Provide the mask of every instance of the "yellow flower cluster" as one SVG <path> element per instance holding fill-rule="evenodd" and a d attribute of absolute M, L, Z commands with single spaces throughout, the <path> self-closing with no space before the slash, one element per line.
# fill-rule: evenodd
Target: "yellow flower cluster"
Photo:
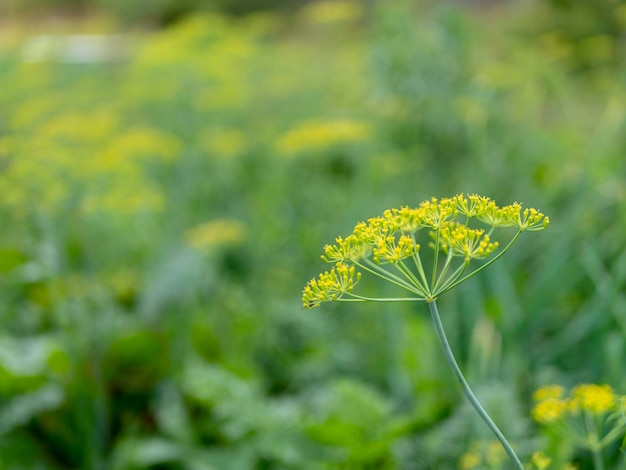
<path fill-rule="evenodd" d="M 495 250 L 498 246 L 497 242 L 491 243 L 488 235 L 486 235 L 482 229 L 471 229 L 462 224 L 459 223 L 455 224 L 448 224 L 441 228 L 442 247 L 444 251 L 463 256 L 467 260 L 474 258 L 485 258 Z"/>
<path fill-rule="evenodd" d="M 303 16 L 312 23 L 320 24 L 339 23 L 354 21 L 360 17 L 363 13 L 361 5 L 357 2 L 353 1 L 327 1 L 314 2 L 310 3 L 303 10 Z"/>
<path fill-rule="evenodd" d="M 354 287 L 359 281 L 361 277 L 361 273 L 356 273 L 354 266 L 350 267 L 342 263 L 338 263 L 332 269 L 321 274 L 318 279 L 311 280 L 304 289 L 303 297 L 306 307 L 311 308 L 322 302 L 327 301 L 337 300 L 341 295 L 352 291 Z"/>
<path fill-rule="evenodd" d="M 90 74 L 68 74 L 64 64 L 8 62 L 0 77 L 0 107 L 3 119 L 0 140 L 0 186 L 4 190 L 0 208 L 21 219 L 34 212 L 53 217 L 65 210 L 84 216 L 130 217 L 156 213 L 166 207 L 168 194 L 164 187 L 168 179 L 160 177 L 171 171 L 180 159 L 195 158 L 197 148 L 210 158 L 228 158 L 242 154 L 248 148 L 250 136 L 224 123 L 232 121 L 230 112 L 243 110 L 250 97 L 257 92 L 258 80 L 250 80 L 251 73 L 242 73 L 262 47 L 260 40 L 269 30 L 261 18 L 234 22 L 225 17 L 199 13 L 171 27 L 133 37 L 130 41 L 125 63 L 115 68 L 115 80 L 109 81 L 109 70 L 97 68 Z M 172 126 L 172 113 L 188 116 L 187 126 Z"/>
<path fill-rule="evenodd" d="M 542 452 L 537 451 L 532 454 L 531 459 L 532 464 L 539 470 L 543 470 L 547 469 L 552 462 L 551 458 Z"/>
<path fill-rule="evenodd" d="M 535 209 L 524 209 L 517 203 L 499 208 L 494 201 L 484 196 L 459 194 L 451 198 L 433 199 L 425 201 L 415 208 L 387 209 L 382 215 L 357 224 L 351 234 L 345 237 L 337 237 L 334 245 L 325 245 L 322 260 L 342 266 L 349 265 L 371 273 L 418 295 L 414 300 L 431 300 L 474 274 L 466 271 L 472 259 L 486 259 L 498 249 L 500 243 L 491 239 L 494 229 L 501 227 L 511 227 L 517 229 L 517 233 L 498 257 L 508 248 L 521 232 L 542 230 L 549 224 L 549 218 Z M 340 300 L 345 293 L 353 300 L 384 300 L 364 298 L 353 293 L 351 288 L 346 290 L 339 284 L 337 275 L 331 271 L 309 282 L 303 293 L 303 303 L 308 308 L 319 306 L 321 302 Z M 431 276 L 427 275 L 420 254 L 420 245 L 416 238 L 423 228 L 435 242 L 427 244 L 434 250 Z M 437 265 L 440 253 L 445 260 L 442 266 Z M 481 223 L 483 228 L 472 228 L 473 223 Z M 459 260 L 460 266 L 454 266 L 455 260 Z"/>
<path fill-rule="evenodd" d="M 499 442 L 495 441 L 484 442 L 476 441 L 472 443 L 469 450 L 462 455 L 459 461 L 459 468 L 462 470 L 474 470 L 490 468 L 500 468 L 506 458 L 506 454 L 502 446 Z"/>
<path fill-rule="evenodd" d="M 573 406 L 576 409 L 584 410 L 597 415 L 606 413 L 615 409 L 616 401 L 617 397 L 609 385 L 582 384 L 577 386 L 571 391 Z"/>
<path fill-rule="evenodd" d="M 184 233 L 185 242 L 187 246 L 200 250 L 205 250 L 219 246 L 226 245 L 235 245 L 245 241 L 246 227 L 242 222 L 234 219 L 215 219 L 190 228 Z"/>
<path fill-rule="evenodd" d="M 291 155 L 306 151 L 313 151 L 323 149 L 341 144 L 360 142 L 367 140 L 371 133 L 370 126 L 366 123 L 361 121 L 345 119 L 332 119 L 327 121 L 321 120 L 311 120 L 302 122 L 279 137 L 276 143 L 276 149 L 279 154 L 284 155 Z"/>
<path fill-rule="evenodd" d="M 563 387 L 556 385 L 551 385 L 540 388 L 533 393 L 533 399 L 536 403 L 532 411 L 533 418 L 541 424 L 548 426 L 573 445 L 590 451 L 597 455 L 602 449 L 623 436 L 626 429 L 626 422 L 620 412 L 621 402 L 625 399 L 617 395 L 609 385 L 603 384 L 581 384 L 574 387 L 567 393 Z M 575 468 L 570 464 L 562 468 Z M 541 466 L 536 464 L 537 468 L 546 468 Z"/>
<path fill-rule="evenodd" d="M 582 384 L 573 388 L 566 397 L 564 387 L 551 385 L 538 389 L 532 396 L 536 403 L 532 411 L 533 418 L 538 422 L 544 424 L 549 424 L 567 416 L 578 415 L 582 410 L 597 416 L 616 410 L 617 396 L 609 385 Z"/>

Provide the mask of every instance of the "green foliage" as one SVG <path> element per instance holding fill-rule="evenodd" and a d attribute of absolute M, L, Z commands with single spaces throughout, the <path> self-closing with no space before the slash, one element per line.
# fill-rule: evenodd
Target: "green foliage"
<path fill-rule="evenodd" d="M 610 67 L 623 62 L 625 57 L 621 43 L 621 39 L 626 23 L 626 2 L 619 0 L 602 0 L 591 3 L 583 0 L 543 0 L 544 12 L 542 20 L 538 24 L 542 30 L 543 36 L 546 46 L 558 52 L 559 58 L 577 70 L 595 73 L 595 68 Z"/>
<path fill-rule="evenodd" d="M 68 62 L 68 37 L 57 37 L 46 47 L 8 26 L 0 41 L 0 384 L 0 468 L 55 469 L 437 468 L 454 468 L 479 436 L 471 431 L 480 429 L 461 402 L 424 310 L 408 305 L 362 305 L 357 311 L 342 304 L 306 313 L 300 306 L 300 287 L 318 271 L 320 246 L 389 207 L 413 206 L 432 195 L 483 193 L 497 201 L 522 201 L 551 215 L 549 235 L 520 240 L 503 259 L 440 299 L 452 347 L 480 397 L 526 460 L 535 449 L 550 453 L 550 441 L 530 420 L 531 392 L 544 384 L 607 383 L 623 394 L 626 320 L 623 286 L 626 275 L 623 161 L 625 96 L 621 73 L 574 76 L 542 38 L 509 34 L 520 29 L 503 11 L 494 12 L 502 29 L 492 28 L 493 16 L 442 6 L 412 10 L 385 2 L 371 15 L 353 3 L 338 10 L 305 8 L 286 26 L 279 17 L 256 16 L 233 19 L 207 14 L 186 18 L 161 31 L 118 37 L 112 44 L 114 62 Z M 609 464 L 620 465 L 617 447 L 604 454 Z M 591 466 L 588 455 L 572 455 L 582 470 Z M 385 286 L 373 283 L 364 290 L 391 295 Z"/>

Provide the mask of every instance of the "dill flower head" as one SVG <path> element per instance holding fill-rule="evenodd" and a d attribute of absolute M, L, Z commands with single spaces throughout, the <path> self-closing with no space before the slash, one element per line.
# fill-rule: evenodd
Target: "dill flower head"
<path fill-rule="evenodd" d="M 618 397 L 609 385 L 589 384 L 580 384 L 572 388 L 567 395 L 563 387 L 556 385 L 550 385 L 539 389 L 532 395 L 536 403 L 532 411 L 532 416 L 538 423 L 548 426 L 561 434 L 577 446 L 596 452 L 600 450 L 622 436 L 626 430 L 626 422 L 620 414 Z"/>
<path fill-rule="evenodd" d="M 574 407 L 591 413 L 597 415 L 603 414 L 614 410 L 617 398 L 613 390 L 609 385 L 585 384 L 580 384 L 574 388 L 571 392 Z"/>
<path fill-rule="evenodd" d="M 532 415 L 537 422 L 548 424 L 568 416 L 576 416 L 582 411 L 595 415 L 602 415 L 616 410 L 617 396 L 609 385 L 587 384 L 579 384 L 571 390 L 566 397 L 564 388 L 558 385 L 550 385 L 537 389 L 533 395 L 536 404 L 532 411 Z"/>
<path fill-rule="evenodd" d="M 566 399 L 552 397 L 548 397 L 538 402 L 532 410 L 532 417 L 538 422 L 544 424 L 548 424 L 556 421 L 563 417 L 571 410 L 570 401 Z"/>
<path fill-rule="evenodd" d="M 450 198 L 432 198 L 413 208 L 405 207 L 388 209 L 381 215 L 356 224 L 352 233 L 335 239 L 335 244 L 325 245 L 322 260 L 337 265 L 308 283 L 303 292 L 303 303 L 306 308 L 313 308 L 326 301 L 407 300 L 421 300 L 430 301 L 467 279 L 502 255 L 522 232 L 543 230 L 550 221 L 544 214 L 533 208 L 523 209 L 519 203 L 501 207 L 488 197 L 460 194 Z M 408 298 L 381 299 L 364 297 L 353 290 L 364 272 L 369 275 L 381 278 L 413 294 Z M 508 244 L 500 249 L 504 240 Z M 421 250 L 424 245 L 430 250 Z"/>

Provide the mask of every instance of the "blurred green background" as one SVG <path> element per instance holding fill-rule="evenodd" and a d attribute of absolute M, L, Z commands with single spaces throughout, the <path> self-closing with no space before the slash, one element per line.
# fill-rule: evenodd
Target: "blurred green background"
<path fill-rule="evenodd" d="M 552 219 L 548 230 L 520 240 L 504 258 L 439 301 L 453 349 L 477 394 L 525 460 L 534 450 L 552 451 L 549 438 L 530 420 L 531 392 L 543 384 L 607 383 L 626 394 L 626 2 L 573 0 L 489 2 L 198 0 L 3 0 L 0 11 L 0 469 L 154 469 L 217 470 L 278 469 L 456 469 L 464 451 L 492 437 L 464 401 L 441 352 L 424 304 L 331 304 L 306 312 L 299 297 L 305 282 L 327 268 L 320 259 L 323 245 L 384 210 L 462 192 L 483 194 L 503 205 L 518 201 L 540 209 Z M 591 468 L 587 455 L 570 450 L 566 456 L 582 469 Z M 619 441 L 605 456 L 618 469 Z M 504 461 L 486 468 L 508 468 Z"/>

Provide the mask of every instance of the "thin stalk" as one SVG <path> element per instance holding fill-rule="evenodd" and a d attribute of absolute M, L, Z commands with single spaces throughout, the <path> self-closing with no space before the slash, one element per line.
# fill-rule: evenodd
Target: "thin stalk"
<path fill-rule="evenodd" d="M 437 294 L 439 295 L 455 287 L 484 269 L 501 257 L 512 245 L 520 235 L 523 231 L 518 231 L 503 250 L 501 251 L 493 258 L 486 263 L 450 285 Z"/>
<path fill-rule="evenodd" d="M 442 282 L 451 264 L 452 260 L 454 256 L 452 250 L 449 250 L 448 254 L 447 255 L 446 260 L 437 280 L 432 289 L 433 292 L 437 292 L 439 286 Z"/>
<path fill-rule="evenodd" d="M 417 294 L 422 294 L 416 288 L 403 279 L 398 277 L 386 270 L 381 268 L 373 263 L 366 259 L 364 259 L 367 265 L 360 263 L 356 261 L 353 261 L 355 265 L 369 272 L 374 275 L 390 282 L 398 286 L 408 290 Z"/>
<path fill-rule="evenodd" d="M 427 292 L 425 288 L 420 281 L 410 269 L 401 261 L 393 264 L 408 280 L 414 284 L 417 289 L 421 291 L 424 296 L 426 296 Z"/>
<path fill-rule="evenodd" d="M 597 470 L 604 470 L 604 466 L 602 458 L 602 454 L 601 449 L 594 447 L 593 452 L 592 450 L 594 469 Z"/>
<path fill-rule="evenodd" d="M 428 291 L 428 283 L 422 263 L 419 251 L 415 251 L 413 254 L 413 258 L 417 269 L 423 284 L 427 289 Z"/>
<path fill-rule="evenodd" d="M 590 447 L 592 452 L 593 460 L 594 470 L 604 470 L 604 466 L 602 456 L 602 448 L 599 444 L 598 435 L 597 424 L 592 416 L 587 412 L 585 412 L 585 422 L 587 439 L 589 440 Z"/>
<path fill-rule="evenodd" d="M 449 288 L 448 286 L 454 283 L 457 279 L 461 277 L 467 268 L 469 264 L 468 262 L 465 262 L 457 268 L 445 281 L 441 286 L 437 286 L 437 290 L 434 290 L 434 297 L 438 296 L 442 293 L 447 291 Z"/>
<path fill-rule="evenodd" d="M 359 302 L 363 301 L 382 302 L 394 302 L 417 301 L 425 301 L 426 299 L 422 297 L 418 297 L 400 298 L 401 297 L 393 298 L 375 298 L 367 297 L 347 292 L 346 295 L 353 297 L 349 299 L 345 298 L 339 298 L 335 300 L 345 302 Z"/>
<path fill-rule="evenodd" d="M 435 239 L 434 256 L 432 273 L 431 280 L 431 286 L 434 286 L 436 281 L 436 277 L 438 261 L 438 258 L 440 246 L 440 231 L 441 230 L 437 229 Z"/>
<path fill-rule="evenodd" d="M 495 435 L 504 448 L 516 470 L 524 470 L 523 466 L 512 447 L 498 428 L 484 409 L 470 388 L 461 371 L 455 359 L 449 344 L 443 327 L 435 300 L 427 302 L 440 341 L 443 348 L 444 354 L 451 368 L 465 395 L 479 415 Z"/>

